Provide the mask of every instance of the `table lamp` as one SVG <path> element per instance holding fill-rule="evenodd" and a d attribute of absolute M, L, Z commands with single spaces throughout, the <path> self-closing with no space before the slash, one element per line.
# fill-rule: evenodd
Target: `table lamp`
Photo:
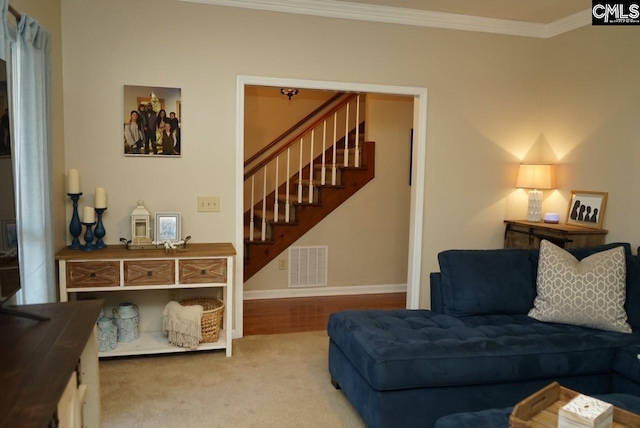
<path fill-rule="evenodd" d="M 527 220 L 533 222 L 540 222 L 542 219 L 542 199 L 543 195 L 542 190 L 555 189 L 555 166 L 551 164 L 520 164 L 516 184 L 517 188 L 531 189 L 528 193 L 528 199 Z"/>

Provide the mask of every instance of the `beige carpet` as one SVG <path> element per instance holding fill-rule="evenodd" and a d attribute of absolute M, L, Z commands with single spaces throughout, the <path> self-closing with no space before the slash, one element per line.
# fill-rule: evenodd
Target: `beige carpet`
<path fill-rule="evenodd" d="M 147 427 L 186 427 L 349 427 L 360 428 L 366 426 L 342 393 L 331 385 L 328 370 L 328 338 L 325 331 L 315 332 L 250 336 L 234 341 L 233 356 L 229 358 L 219 351 L 117 359 L 101 359 L 100 365 L 103 428 Z"/>

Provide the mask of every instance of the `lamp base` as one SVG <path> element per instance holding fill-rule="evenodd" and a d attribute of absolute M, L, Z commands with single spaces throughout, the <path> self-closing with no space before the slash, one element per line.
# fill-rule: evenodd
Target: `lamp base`
<path fill-rule="evenodd" d="M 530 190 L 528 193 L 528 199 L 527 220 L 531 222 L 542 222 L 542 198 L 543 194 L 542 191 L 536 190 Z"/>

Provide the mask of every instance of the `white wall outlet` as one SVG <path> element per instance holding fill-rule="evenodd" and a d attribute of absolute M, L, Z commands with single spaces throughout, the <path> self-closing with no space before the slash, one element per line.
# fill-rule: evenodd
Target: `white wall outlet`
<path fill-rule="evenodd" d="M 197 199 L 197 212 L 220 212 L 220 196 L 198 196 Z"/>
<path fill-rule="evenodd" d="M 279 270 L 287 270 L 287 259 L 279 259 L 278 262 Z"/>

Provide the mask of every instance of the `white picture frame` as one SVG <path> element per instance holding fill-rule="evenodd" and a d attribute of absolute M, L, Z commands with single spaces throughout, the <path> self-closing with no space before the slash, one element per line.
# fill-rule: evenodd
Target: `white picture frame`
<path fill-rule="evenodd" d="M 159 212 L 155 214 L 155 242 L 177 242 L 181 240 L 181 214 L 177 212 Z"/>

